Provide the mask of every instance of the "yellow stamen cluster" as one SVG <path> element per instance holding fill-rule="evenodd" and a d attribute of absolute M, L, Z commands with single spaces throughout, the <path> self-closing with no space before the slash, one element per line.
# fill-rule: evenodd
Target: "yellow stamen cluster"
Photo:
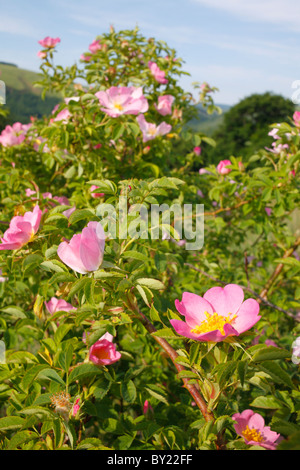
<path fill-rule="evenodd" d="M 123 106 L 122 105 L 118 103 L 114 103 L 114 108 L 115 108 L 120 111 L 124 110 L 123 109 Z"/>
<path fill-rule="evenodd" d="M 204 312 L 206 317 L 206 319 L 201 322 L 201 324 L 192 329 L 191 332 L 197 335 L 198 335 L 212 331 L 216 330 L 220 331 L 222 335 L 225 335 L 224 326 L 227 324 L 231 324 L 234 319 L 235 319 L 237 315 L 230 316 L 232 315 L 230 314 L 226 317 L 222 316 L 215 312 L 213 314 L 207 313 L 209 312 Z"/>
<path fill-rule="evenodd" d="M 260 442 L 264 441 L 264 437 L 262 436 L 261 432 L 255 429 L 250 429 L 248 425 L 247 425 L 245 429 L 242 433 L 242 435 L 247 441 L 251 441 Z"/>

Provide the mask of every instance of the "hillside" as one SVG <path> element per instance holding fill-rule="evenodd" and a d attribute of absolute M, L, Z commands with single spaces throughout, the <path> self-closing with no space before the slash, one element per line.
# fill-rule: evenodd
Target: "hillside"
<path fill-rule="evenodd" d="M 33 116 L 40 118 L 45 115 L 49 115 L 54 107 L 60 100 L 56 95 L 46 94 L 44 101 L 41 97 L 41 90 L 32 84 L 40 79 L 40 74 L 32 71 L 23 69 L 18 67 L 14 64 L 5 63 L 0 61 L 0 80 L 4 81 L 6 86 L 6 103 L 5 107 L 9 109 L 10 113 L 9 117 L 4 121 L 0 119 L 0 131 L 8 124 L 18 121 L 24 123 L 30 122 L 30 117 Z M 194 119 L 189 123 L 189 127 L 196 131 L 200 131 L 205 133 L 211 135 L 214 131 L 223 121 L 223 116 L 216 113 L 209 115 L 201 106 L 197 106 L 199 113 L 199 119 Z M 230 107 L 226 105 L 219 105 L 224 114 Z"/>
<path fill-rule="evenodd" d="M 33 116 L 40 118 L 45 115 L 49 115 L 56 104 L 60 101 L 56 95 L 47 94 L 44 100 L 41 97 L 41 90 L 33 86 L 34 82 L 40 79 L 40 74 L 28 70 L 22 69 L 13 64 L 9 64 L 0 62 L 0 79 L 6 84 L 6 103 L 5 108 L 9 109 L 10 113 L 5 123 L 0 122 L 0 131 L 4 126 L 4 124 L 8 123 L 10 124 L 17 121 L 24 123 L 28 123 L 30 121 L 30 117 Z"/>

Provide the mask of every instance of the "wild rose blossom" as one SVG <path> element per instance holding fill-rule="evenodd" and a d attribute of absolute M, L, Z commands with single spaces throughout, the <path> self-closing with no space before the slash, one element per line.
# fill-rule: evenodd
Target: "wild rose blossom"
<path fill-rule="evenodd" d="M 244 301 L 244 294 L 243 290 L 240 286 L 233 284 L 229 284 L 224 287 L 212 287 L 205 293 L 203 297 L 189 292 L 184 292 L 182 296 L 182 301 L 176 300 L 175 304 L 177 311 L 185 317 L 185 321 L 174 319 L 170 320 L 170 322 L 178 334 L 196 341 L 203 341 L 218 342 L 224 340 L 230 336 L 238 336 L 242 333 L 250 329 L 261 317 L 258 315 L 259 311 L 259 305 L 257 301 L 251 298 Z"/>
<path fill-rule="evenodd" d="M 292 347 L 292 362 L 295 364 L 300 364 L 300 336 L 293 342 Z"/>
<path fill-rule="evenodd" d="M 92 54 L 95 54 L 97 51 L 102 49 L 102 44 L 101 46 L 100 40 L 96 40 L 96 39 L 89 45 L 89 49 Z"/>
<path fill-rule="evenodd" d="M 50 48 L 54 48 L 56 45 L 57 44 L 61 41 L 59 37 L 55 38 L 52 38 L 48 36 L 41 40 L 37 42 L 41 45 L 42 45 L 42 47 L 50 49 Z"/>
<path fill-rule="evenodd" d="M 63 311 L 68 312 L 71 310 L 76 310 L 76 308 L 71 304 L 67 302 L 63 299 L 59 299 L 55 297 L 53 297 L 47 302 L 45 302 L 45 305 L 48 312 L 53 315 L 55 313 L 59 311 Z"/>
<path fill-rule="evenodd" d="M 32 211 L 28 211 L 22 216 L 16 216 L 11 219 L 9 227 L 5 232 L 2 239 L 1 238 L 0 250 L 15 250 L 20 248 L 25 245 L 31 241 L 38 230 L 40 223 L 42 212 L 37 204 Z"/>
<path fill-rule="evenodd" d="M 293 115 L 293 119 L 296 126 L 300 126 L 300 111 L 295 111 Z"/>
<path fill-rule="evenodd" d="M 232 419 L 237 422 L 234 424 L 234 428 L 238 435 L 242 436 L 244 440 L 247 445 L 253 445 L 260 446 L 266 449 L 271 450 L 275 450 L 278 443 L 281 437 L 280 434 L 273 431 L 267 426 L 265 426 L 265 422 L 263 417 L 259 414 L 254 412 L 250 409 L 246 409 L 241 413 L 237 413 L 232 416 Z"/>
<path fill-rule="evenodd" d="M 196 146 L 196 148 L 195 146 L 193 150 L 194 152 L 197 156 L 200 156 L 201 152 L 201 148 L 200 146 Z"/>
<path fill-rule="evenodd" d="M 28 129 L 30 128 L 32 124 L 22 124 L 19 122 L 15 122 L 12 126 L 8 125 L 5 128 L 1 133 L 0 136 L 0 143 L 5 147 L 9 147 L 17 145 L 19 145 L 25 140 Z"/>
<path fill-rule="evenodd" d="M 89 351 L 89 360 L 98 366 L 106 366 L 112 364 L 116 362 L 121 358 L 121 354 L 117 351 L 115 346 L 113 342 L 113 337 L 110 333 L 105 333 L 97 342 L 92 345 Z"/>
<path fill-rule="evenodd" d="M 137 118 L 138 123 L 141 131 L 143 135 L 143 142 L 146 142 L 155 138 L 160 135 L 164 135 L 170 132 L 172 128 L 173 127 L 165 122 L 163 122 L 157 126 L 153 123 L 150 123 L 146 121 L 144 115 L 139 115 Z"/>
<path fill-rule="evenodd" d="M 172 105 L 174 101 L 175 98 L 173 96 L 169 95 L 158 96 L 158 103 L 154 105 L 155 109 L 159 112 L 158 113 L 164 116 L 167 115 L 172 114 Z"/>
<path fill-rule="evenodd" d="M 87 227 L 84 228 L 80 234 L 74 234 L 69 243 L 64 241 L 58 246 L 57 253 L 60 259 L 68 266 L 75 271 L 82 274 L 97 270 L 102 263 L 103 259 L 105 243 L 105 233 L 101 223 L 94 221 L 88 223 Z"/>
<path fill-rule="evenodd" d="M 112 117 L 117 117 L 121 115 L 128 114 L 138 115 L 140 113 L 145 113 L 148 109 L 148 102 L 144 95 L 141 87 L 118 87 L 114 86 L 105 91 L 100 91 L 95 94 L 103 108 L 100 109 Z"/>
<path fill-rule="evenodd" d="M 155 62 L 149 61 L 148 64 L 150 71 L 157 82 L 161 84 L 165 84 L 169 82 L 168 81 L 165 77 L 165 72 L 161 70 Z"/>
<path fill-rule="evenodd" d="M 97 192 L 99 193 L 94 192 L 98 187 L 97 185 L 93 185 L 90 187 L 91 195 L 94 198 L 104 197 L 105 195 L 105 193 L 101 193 Z"/>
<path fill-rule="evenodd" d="M 227 167 L 232 164 L 230 160 L 221 160 L 217 166 L 217 170 L 219 174 L 223 175 L 227 174 L 231 172 L 231 169 Z"/>

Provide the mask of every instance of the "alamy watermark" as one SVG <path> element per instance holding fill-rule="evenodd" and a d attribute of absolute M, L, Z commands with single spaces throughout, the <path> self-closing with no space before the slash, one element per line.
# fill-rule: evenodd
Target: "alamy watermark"
<path fill-rule="evenodd" d="M 292 94 L 291 99 L 294 104 L 300 104 L 300 80 L 294 80 L 292 83 L 291 87 L 295 90 Z"/>
<path fill-rule="evenodd" d="M 6 88 L 5 84 L 1 79 L 0 82 L 0 105 L 5 104 L 6 104 Z"/>
<path fill-rule="evenodd" d="M 120 196 L 117 206 L 107 203 L 99 204 L 96 210 L 96 214 L 101 220 L 102 225 L 108 238 L 113 239 L 117 238 L 124 240 L 129 238 L 133 239 L 170 240 L 182 246 L 187 250 L 199 250 L 203 247 L 204 241 L 204 204 L 173 204 L 170 206 L 166 204 L 151 204 L 147 206 L 143 204 L 137 204 L 129 205 L 128 200 L 126 196 Z"/>

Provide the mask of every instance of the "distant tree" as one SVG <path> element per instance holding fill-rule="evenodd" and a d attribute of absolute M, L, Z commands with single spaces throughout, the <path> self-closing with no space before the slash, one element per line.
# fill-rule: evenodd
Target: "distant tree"
<path fill-rule="evenodd" d="M 263 94 L 252 94 L 241 101 L 224 114 L 224 119 L 221 125 L 212 135 L 217 144 L 215 148 L 208 149 L 207 154 L 207 163 L 216 163 L 221 158 L 230 157 L 230 155 L 239 156 L 246 158 L 252 155 L 260 149 L 266 146 L 270 146 L 273 139 L 268 134 L 270 125 L 277 122 L 288 121 L 292 116 L 295 110 L 295 106 L 292 101 L 281 96 L 267 92 Z"/>

